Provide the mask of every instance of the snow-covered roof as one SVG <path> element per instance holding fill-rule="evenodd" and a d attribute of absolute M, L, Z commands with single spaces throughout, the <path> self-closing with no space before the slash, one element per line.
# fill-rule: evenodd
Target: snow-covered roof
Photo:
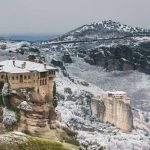
<path fill-rule="evenodd" d="M 46 65 L 46 69 L 44 66 L 45 65 L 40 63 L 28 61 L 16 60 L 7 60 L 5 61 L 0 62 L 0 66 L 3 66 L 1 67 L 0 68 L 0 72 L 13 73 L 27 73 L 32 71 L 43 72 L 50 70 L 55 70 L 57 69 L 50 66 Z M 15 61 L 15 65 L 14 66 L 13 61 Z M 25 67 L 21 67 L 23 66 L 24 63 L 25 65 Z"/>

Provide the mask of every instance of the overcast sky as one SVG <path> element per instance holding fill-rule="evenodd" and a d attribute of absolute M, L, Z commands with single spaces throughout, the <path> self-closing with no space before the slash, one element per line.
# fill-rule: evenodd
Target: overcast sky
<path fill-rule="evenodd" d="M 150 0 L 0 0 L 0 34 L 37 34 L 44 33 L 42 34 L 56 33 L 63 33 L 85 24 L 93 22 L 98 22 L 103 20 L 107 20 L 111 19 L 112 20 L 121 22 L 121 23 L 133 26 L 137 26 L 146 28 L 150 29 Z"/>

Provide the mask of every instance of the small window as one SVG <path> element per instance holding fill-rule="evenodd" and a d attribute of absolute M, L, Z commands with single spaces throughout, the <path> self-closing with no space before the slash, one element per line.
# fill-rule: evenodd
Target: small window
<path fill-rule="evenodd" d="M 13 75 L 12 80 L 14 80 L 14 76 Z"/>
<path fill-rule="evenodd" d="M 25 81 L 27 78 L 25 75 L 24 77 Z"/>
<path fill-rule="evenodd" d="M 29 74 L 28 79 L 30 79 L 30 75 Z"/>
<path fill-rule="evenodd" d="M 52 80 L 52 77 L 49 77 L 49 80 Z"/>

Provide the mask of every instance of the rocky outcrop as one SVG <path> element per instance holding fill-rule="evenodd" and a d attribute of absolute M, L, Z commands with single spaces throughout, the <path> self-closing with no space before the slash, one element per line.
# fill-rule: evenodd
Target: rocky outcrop
<path fill-rule="evenodd" d="M 120 45 L 120 46 L 118 45 L 117 47 L 100 47 L 100 48 L 96 48 L 90 51 L 90 50 L 88 54 L 89 56 L 88 57 L 90 58 L 90 62 L 89 61 L 87 61 L 87 59 L 84 60 L 89 63 L 93 65 L 94 64 L 105 68 L 109 70 L 133 70 L 134 69 L 134 63 L 133 63 L 133 52 L 132 52 L 132 49 L 126 46 Z M 90 63 L 90 62 L 94 62 L 94 63 Z"/>
<path fill-rule="evenodd" d="M 108 94 L 110 93 L 105 93 L 103 94 L 102 94 L 101 98 L 93 99 L 91 103 L 91 107 L 92 115 L 97 118 L 102 122 L 110 123 L 121 129 L 121 130 L 125 132 L 129 132 L 132 131 L 133 127 L 133 117 L 130 104 L 128 99 L 126 98 L 125 100 L 125 96 L 127 95 L 115 95 L 115 93 L 111 93 L 111 95 Z"/>
<path fill-rule="evenodd" d="M 54 129 L 59 128 L 59 124 L 57 118 L 57 113 L 56 113 L 52 103 L 52 100 L 49 98 L 47 96 L 45 100 L 40 94 L 36 93 L 31 89 L 18 89 L 15 93 L 14 90 L 11 96 L 11 104 L 14 108 L 18 110 L 19 116 L 20 116 L 18 124 L 18 131 L 26 133 L 30 135 L 39 137 L 46 138 L 57 139 L 57 138 L 53 132 L 51 132 L 51 127 Z"/>
<path fill-rule="evenodd" d="M 66 51 L 62 57 L 62 61 L 65 63 L 72 63 L 73 62 L 69 53 L 67 52 Z"/>
<path fill-rule="evenodd" d="M 10 108 L 15 111 L 7 110 L 7 108 L 3 108 L 3 116 L 0 121 L 2 122 L 3 119 L 3 124 L 0 124 L 0 133 L 3 133 L 4 128 L 3 130 L 4 124 L 5 126 L 5 130 L 10 132 L 11 131 L 18 131 L 36 137 L 44 138 L 74 144 L 72 145 L 77 145 L 79 144 L 77 140 L 76 141 L 76 136 L 75 132 L 68 128 L 64 128 L 62 127 L 60 122 L 61 120 L 61 116 L 60 112 L 56 111 L 54 107 L 53 102 L 51 98 L 47 96 L 44 98 L 38 93 L 37 93 L 31 88 L 28 88 L 24 89 L 10 90 Z M 6 122 L 6 126 L 4 123 Z"/>
<path fill-rule="evenodd" d="M 63 70 L 65 70 L 65 68 L 62 61 L 54 59 L 51 60 L 51 65 L 52 63 L 55 67 L 59 67 Z"/>
<path fill-rule="evenodd" d="M 101 101 L 95 98 L 93 98 L 91 102 L 91 105 L 92 115 L 97 118 L 102 122 L 103 122 L 105 110 L 105 106 L 103 102 L 104 101 Z"/>
<path fill-rule="evenodd" d="M 143 43 L 133 45 L 117 44 L 117 47 L 116 45 L 107 47 L 103 46 L 101 46 L 88 50 L 88 51 L 85 58 L 84 57 L 85 62 L 90 63 L 88 64 L 100 66 L 106 69 L 111 71 L 114 70 L 126 71 L 127 70 L 137 70 L 150 74 L 149 56 L 150 52 L 150 42 L 141 42 Z M 131 40 L 130 42 L 132 43 Z"/>

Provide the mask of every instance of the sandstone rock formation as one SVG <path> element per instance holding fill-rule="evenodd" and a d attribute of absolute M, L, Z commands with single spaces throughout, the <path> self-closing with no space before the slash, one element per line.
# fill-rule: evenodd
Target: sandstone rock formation
<path fill-rule="evenodd" d="M 127 132 L 131 131 L 133 128 L 133 117 L 130 104 L 130 100 L 127 96 L 125 92 L 117 91 L 113 92 L 104 92 L 101 96 L 100 98 L 94 99 L 92 100 L 91 105 L 92 115 L 96 117 L 102 122 L 108 122 L 114 125 L 122 130 L 122 131 Z"/>
<path fill-rule="evenodd" d="M 50 138 L 57 139 L 51 130 L 51 125 L 53 125 L 53 129 L 55 129 L 59 127 L 59 123 L 55 123 L 57 118 L 57 113 L 56 113 L 52 103 L 52 100 L 47 97 L 45 99 L 39 94 L 28 88 L 29 89 L 20 89 L 13 93 L 12 92 L 11 99 L 11 105 L 15 108 L 19 109 L 18 112 L 20 117 L 19 120 L 18 127 L 18 131 L 26 133 L 31 135 L 34 136 L 46 138 Z"/>
<path fill-rule="evenodd" d="M 10 90 L 10 104 L 11 108 L 9 108 L 15 111 L 13 113 L 17 114 L 16 115 L 17 123 L 13 124 L 10 126 L 5 126 L 5 130 L 4 128 L 4 124 L 1 122 L 5 119 L 0 115 L 0 133 L 3 133 L 4 130 L 9 131 L 17 131 L 22 132 L 35 137 L 45 138 L 47 139 L 56 140 L 62 142 L 70 143 L 74 145 L 78 145 L 79 144 L 77 140 L 76 139 L 76 133 L 68 128 L 66 131 L 66 128 L 62 127 L 60 122 L 61 120 L 61 116 L 60 112 L 56 111 L 53 105 L 53 100 L 49 97 L 46 96 L 44 99 L 40 94 L 41 93 L 37 93 L 31 88 L 27 88 L 21 89 L 22 88 L 15 90 Z M 11 114 L 8 116 L 7 114 L 7 118 L 13 119 L 11 116 L 13 115 Z M 1 110 L 3 115 L 5 109 L 3 107 Z"/>

